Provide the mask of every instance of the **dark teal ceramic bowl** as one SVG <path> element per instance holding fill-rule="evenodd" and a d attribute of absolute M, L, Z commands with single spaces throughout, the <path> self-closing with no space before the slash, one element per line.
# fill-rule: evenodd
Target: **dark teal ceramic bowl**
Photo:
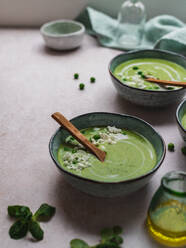
<path fill-rule="evenodd" d="M 184 127 L 182 125 L 182 119 L 184 115 L 185 113 L 186 115 L 186 99 L 184 99 L 180 104 L 177 109 L 176 113 L 176 117 L 178 128 L 182 137 L 185 142 L 186 142 L 186 129 L 184 129 Z"/>
<path fill-rule="evenodd" d="M 68 132 L 61 127 L 55 133 L 52 137 L 49 144 L 49 149 L 51 157 L 58 168 L 64 176 L 67 181 L 72 185 L 78 189 L 84 192 L 95 196 L 108 197 L 112 197 L 125 195 L 136 191 L 147 184 L 151 178 L 155 173 L 163 162 L 165 154 L 165 147 L 164 142 L 161 136 L 155 131 L 153 127 L 146 122 L 138 118 L 132 116 L 126 115 L 117 114 L 111 113 L 97 112 L 95 113 L 90 113 L 82 115 L 72 119 L 71 121 L 78 129 L 82 129 L 90 127 L 105 126 L 115 126 L 118 128 L 125 128 L 130 130 L 135 131 L 144 136 L 149 140 L 154 147 L 157 155 L 157 163 L 155 167 L 150 171 L 146 174 L 137 178 L 118 182 L 100 182 L 93 180 L 84 178 L 80 176 L 75 175 L 63 169 L 60 165 L 57 156 L 58 149 L 61 144 L 69 134 Z"/>
<path fill-rule="evenodd" d="M 186 93 L 186 89 L 182 88 L 175 90 L 159 91 L 140 89 L 128 86 L 124 84 L 118 79 L 117 79 L 113 73 L 116 67 L 120 64 L 127 61 L 134 59 L 147 58 L 151 58 L 164 59 L 175 63 L 185 68 L 186 70 L 186 58 L 178 54 L 166 51 L 158 50 L 137 50 L 139 51 L 134 51 L 123 53 L 117 56 L 112 59 L 109 65 L 109 70 L 111 77 L 113 83 L 119 95 L 120 95 L 125 99 L 133 103 L 140 105 L 152 107 L 160 107 L 164 106 L 180 101 Z"/>

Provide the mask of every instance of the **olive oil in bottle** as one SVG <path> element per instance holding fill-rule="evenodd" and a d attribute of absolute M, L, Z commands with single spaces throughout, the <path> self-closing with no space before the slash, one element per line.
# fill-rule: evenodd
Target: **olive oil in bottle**
<path fill-rule="evenodd" d="M 161 186 L 155 194 L 153 198 L 148 211 L 147 222 L 147 227 L 149 232 L 154 239 L 159 242 L 170 247 L 175 247 L 182 246 L 186 245 L 186 173 L 182 172 L 171 172 L 167 174 L 162 178 Z"/>

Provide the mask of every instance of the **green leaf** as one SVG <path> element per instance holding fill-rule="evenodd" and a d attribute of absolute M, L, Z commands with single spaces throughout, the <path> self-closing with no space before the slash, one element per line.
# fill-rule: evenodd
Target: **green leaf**
<path fill-rule="evenodd" d="M 10 228 L 9 230 L 9 234 L 12 239 L 16 239 L 17 240 L 22 238 L 25 237 L 28 231 L 28 221 L 26 221 L 22 219 L 23 220 L 19 220 L 14 223 Z"/>
<path fill-rule="evenodd" d="M 114 226 L 113 229 L 114 234 L 117 235 L 122 234 L 123 230 L 120 226 Z"/>
<path fill-rule="evenodd" d="M 29 219 L 32 215 L 32 214 L 29 208 L 25 206 L 15 205 L 13 206 L 8 206 L 8 212 L 9 216 L 17 218 L 25 218 Z"/>
<path fill-rule="evenodd" d="M 123 238 L 117 235 L 115 236 L 111 239 L 111 242 L 115 242 L 114 243 L 119 245 L 123 243 Z"/>
<path fill-rule="evenodd" d="M 40 221 L 49 221 L 55 213 L 56 210 L 55 207 L 53 207 L 45 203 L 41 205 L 39 209 L 38 209 L 34 215 L 34 219 Z"/>
<path fill-rule="evenodd" d="M 34 238 L 39 241 L 40 240 L 42 240 L 44 235 L 44 233 L 40 226 L 38 222 L 34 220 L 31 220 L 29 224 L 29 230 Z"/>
<path fill-rule="evenodd" d="M 184 156 L 185 154 L 186 156 L 186 146 L 184 147 L 182 147 L 181 150 Z"/>
<path fill-rule="evenodd" d="M 113 229 L 111 228 L 104 228 L 101 232 L 101 238 L 102 242 L 109 241 L 114 235 Z"/>
<path fill-rule="evenodd" d="M 95 247 L 97 248 L 118 248 L 120 247 L 116 244 L 112 242 L 105 242 L 107 243 L 99 244 Z"/>
<path fill-rule="evenodd" d="M 71 248 L 89 248 L 88 244 L 82 240 L 78 239 L 75 239 L 71 240 L 70 244 Z"/>

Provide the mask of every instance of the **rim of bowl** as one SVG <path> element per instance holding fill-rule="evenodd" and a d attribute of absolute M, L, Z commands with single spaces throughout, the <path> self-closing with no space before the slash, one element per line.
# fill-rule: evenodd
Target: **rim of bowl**
<path fill-rule="evenodd" d="M 41 34 L 51 37 L 59 38 L 64 37 L 75 36 L 81 34 L 85 32 L 85 26 L 81 23 L 73 20 L 65 19 L 58 19 L 60 20 L 51 21 L 46 23 L 41 26 L 40 30 Z M 71 23 L 75 24 L 81 28 L 80 30 L 66 34 L 52 34 L 48 32 L 45 31 L 45 28 L 53 24 L 55 24 L 56 23 Z"/>
<path fill-rule="evenodd" d="M 170 193 L 181 197 L 185 197 L 186 195 L 186 190 L 184 191 L 180 191 L 177 189 L 176 189 L 170 188 L 172 187 L 168 185 L 167 182 L 168 181 L 170 180 L 171 182 L 171 179 L 175 179 L 180 177 L 181 176 L 185 177 L 186 179 L 186 172 L 182 171 L 178 170 L 180 171 L 171 171 L 167 173 L 162 177 L 161 181 L 161 185 Z M 171 178 L 171 176 L 172 175 L 175 177 Z"/>
<path fill-rule="evenodd" d="M 125 114 L 114 113 L 106 112 L 91 112 L 89 113 L 83 114 L 73 118 L 69 121 L 73 121 L 81 117 L 93 114 L 103 114 L 114 115 L 122 117 L 129 117 L 137 120 L 142 122 L 151 128 L 157 134 L 161 141 L 163 146 L 163 152 L 162 156 L 160 160 L 154 167 L 154 168 L 147 173 L 138 177 L 130 179 L 120 181 L 116 182 L 110 182 L 98 181 L 80 176 L 81 175 L 76 175 L 62 168 L 62 167 L 55 158 L 53 154 L 52 149 L 53 141 L 58 132 L 63 128 L 61 127 L 59 127 L 52 136 L 49 142 L 49 152 L 51 157 L 58 169 L 59 169 L 65 173 L 70 175 L 81 180 L 86 181 L 97 184 L 102 184 L 113 185 L 123 183 L 129 183 L 140 180 L 156 172 L 159 168 L 164 160 L 166 152 L 166 148 L 165 143 L 162 137 L 150 124 L 143 120 L 137 117 Z"/>
<path fill-rule="evenodd" d="M 186 57 L 182 55 L 172 52 L 164 50 L 156 49 L 145 49 L 141 50 L 135 50 L 119 54 L 110 60 L 108 68 L 109 72 L 114 79 L 121 85 L 128 88 L 140 91 L 148 92 L 152 92 L 156 94 L 156 93 L 160 93 L 160 92 L 164 94 L 165 93 L 171 93 L 181 91 L 186 89 L 182 87 L 182 88 L 179 89 L 163 91 L 164 90 L 150 90 L 137 88 L 124 84 L 113 74 L 111 70 L 111 66 L 114 60 L 118 58 L 119 57 L 129 54 L 135 54 L 143 52 L 148 52 L 152 51 L 161 53 L 166 54 L 170 54 L 174 56 L 177 56 L 185 60 L 186 60 Z M 185 69 L 186 71 L 186 68 L 184 68 Z M 143 56 L 142 57 L 143 59 Z"/>
<path fill-rule="evenodd" d="M 186 133 L 186 129 L 184 129 L 183 125 L 182 125 L 180 120 L 179 117 L 179 113 L 183 105 L 186 101 L 186 97 L 178 106 L 176 112 L 176 120 L 181 129 Z"/>

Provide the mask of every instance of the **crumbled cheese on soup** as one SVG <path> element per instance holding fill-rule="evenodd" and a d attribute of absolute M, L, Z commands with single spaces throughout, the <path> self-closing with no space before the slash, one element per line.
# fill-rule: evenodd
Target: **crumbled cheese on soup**
<path fill-rule="evenodd" d="M 114 126 L 108 126 L 107 128 L 109 132 L 114 133 L 121 133 L 122 131 L 122 130 L 117 128 Z"/>
<path fill-rule="evenodd" d="M 65 166 L 69 169 L 77 170 L 81 170 L 83 169 L 91 166 L 90 161 L 89 163 L 90 154 L 85 151 L 81 150 L 77 150 L 77 152 L 76 153 L 66 152 L 63 157 L 64 163 Z"/>
<path fill-rule="evenodd" d="M 91 137 L 91 141 L 94 145 L 98 145 L 106 143 L 110 144 L 114 144 L 119 140 L 124 138 L 124 134 L 122 134 L 122 130 L 117 128 L 113 126 L 108 126 L 105 132 L 100 132 L 99 134 L 100 138 L 99 139 L 95 139 L 93 135 L 93 137 Z"/>
<path fill-rule="evenodd" d="M 66 143 L 68 143 L 74 146 L 75 144 L 75 149 L 74 147 L 75 152 L 74 153 L 70 152 L 66 152 L 63 157 L 64 164 L 68 169 L 77 170 L 79 171 L 83 169 L 91 166 L 90 160 L 91 154 L 87 153 L 86 151 L 82 150 L 83 146 L 71 136 L 66 137 Z M 101 131 L 100 128 L 94 128 L 94 131 L 97 131 L 96 135 L 95 133 L 90 137 L 90 141 L 95 145 L 97 146 L 101 145 L 101 149 L 105 150 L 105 147 L 102 145 L 106 143 L 109 144 L 114 144 L 119 140 L 123 139 L 128 137 L 124 133 L 121 129 L 114 127 L 116 126 L 109 126 Z"/>

